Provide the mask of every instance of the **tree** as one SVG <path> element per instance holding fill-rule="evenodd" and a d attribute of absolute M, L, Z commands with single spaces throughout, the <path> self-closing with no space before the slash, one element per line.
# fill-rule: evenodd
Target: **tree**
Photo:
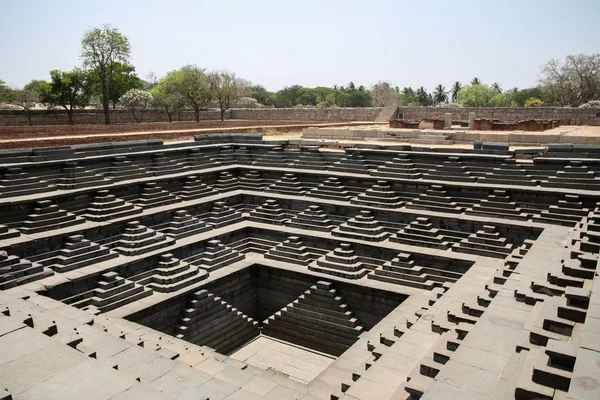
<path fill-rule="evenodd" d="M 434 90 L 433 97 L 434 102 L 439 105 L 439 104 L 446 103 L 448 100 L 448 93 L 443 85 L 439 84 Z"/>
<path fill-rule="evenodd" d="M 542 86 L 546 97 L 552 103 L 563 106 L 567 105 L 574 106 L 596 99 L 600 99 L 600 54 L 595 54 L 589 55 L 580 54 L 578 55 L 568 55 L 563 63 L 556 59 L 551 60 L 540 69 L 539 82 Z"/>
<path fill-rule="evenodd" d="M 471 85 L 480 85 L 481 83 L 480 79 L 478 77 L 474 77 L 471 82 Z"/>
<path fill-rule="evenodd" d="M 287 88 L 287 86 L 275 93 L 272 99 L 276 107 L 281 108 L 287 108 L 292 107 L 299 104 L 298 100 L 301 94 L 300 92 L 303 87 L 299 85 L 293 85 Z"/>
<path fill-rule="evenodd" d="M 499 93 L 502 93 L 502 89 L 500 84 L 498 82 L 494 82 L 491 87 Z"/>
<path fill-rule="evenodd" d="M 9 90 L 4 81 L 0 79 L 0 103 L 6 101 Z"/>
<path fill-rule="evenodd" d="M 456 103 L 458 99 L 458 93 L 463 87 L 461 83 L 462 82 L 456 81 L 453 85 L 451 90 L 452 102 Z"/>
<path fill-rule="evenodd" d="M 76 68 L 72 71 L 66 71 L 54 70 L 50 71 L 50 82 L 44 85 L 41 98 L 43 102 L 52 106 L 56 106 L 64 108 L 68 117 L 69 124 L 73 124 L 73 113 L 76 108 L 83 108 L 88 104 L 90 95 L 90 88 L 88 75 L 85 71 Z"/>
<path fill-rule="evenodd" d="M 124 94 L 120 99 L 120 103 L 129 110 L 131 115 L 136 122 L 140 123 L 143 119 L 143 115 L 151 106 L 153 98 L 151 93 L 143 90 L 137 89 L 131 89 Z"/>
<path fill-rule="evenodd" d="M 458 92 L 458 102 L 462 105 L 468 107 L 488 107 L 494 105 L 493 101 L 494 97 L 497 93 L 495 90 L 486 85 L 480 84 L 470 85 L 466 86 Z"/>
<path fill-rule="evenodd" d="M 236 101 L 249 94 L 250 90 L 250 83 L 247 81 L 238 77 L 234 73 L 226 71 L 219 71 L 211 74 L 210 78 L 214 87 L 213 97 L 218 102 L 221 114 L 221 121 L 224 121 L 224 115 L 226 110 L 232 107 Z"/>
<path fill-rule="evenodd" d="M 190 107 L 194 110 L 196 123 L 200 121 L 200 110 L 206 106 L 211 101 L 214 90 L 214 84 L 209 80 L 205 70 L 200 68 L 195 65 L 187 65 L 175 71 L 170 72 L 167 76 L 173 79 L 173 86 L 175 93 L 185 101 L 186 105 Z"/>
<path fill-rule="evenodd" d="M 118 68 L 118 64 L 128 64 L 131 51 L 128 38 L 120 33 L 116 28 L 113 28 L 108 25 L 103 25 L 102 27 L 93 29 L 86 32 L 82 39 L 82 50 L 80 56 L 85 67 L 90 69 L 94 73 L 98 80 L 102 105 L 103 107 L 106 124 L 110 124 L 110 110 L 109 110 L 111 95 L 114 95 L 115 87 L 115 73 Z"/>
<path fill-rule="evenodd" d="M 389 82 L 383 82 L 381 81 L 374 85 L 371 91 L 373 104 L 376 107 L 383 107 L 393 105 L 397 103 L 397 94 L 394 88 L 390 84 Z"/>
<path fill-rule="evenodd" d="M 250 92 L 249 96 L 257 100 L 258 103 L 267 106 L 273 105 L 271 98 L 272 93 L 267 91 L 263 86 L 259 85 L 255 85 L 250 87 Z"/>
<path fill-rule="evenodd" d="M 110 90 L 110 101 L 114 109 L 122 96 L 131 89 L 142 89 L 144 86 L 144 81 L 138 77 L 133 66 L 128 64 L 115 63 L 113 70 L 113 83 Z"/>
<path fill-rule="evenodd" d="M 172 115 L 184 109 L 186 104 L 184 96 L 177 91 L 176 77 L 172 74 L 168 74 L 168 75 L 158 81 L 158 82 L 150 91 L 153 97 L 153 104 L 154 108 L 164 111 L 168 114 L 169 122 L 172 122 Z"/>
<path fill-rule="evenodd" d="M 43 91 L 43 87 L 48 83 L 40 80 L 33 80 L 20 89 L 12 89 L 8 88 L 4 90 L 4 100 L 8 103 L 15 106 L 20 107 L 23 109 L 29 125 L 32 126 L 32 110 L 36 104 L 40 103 Z"/>
<path fill-rule="evenodd" d="M 419 106 L 428 106 L 432 105 L 433 101 L 433 97 L 428 93 L 426 89 L 422 86 L 423 87 L 418 88 L 416 92 L 415 93 L 416 101 Z"/>

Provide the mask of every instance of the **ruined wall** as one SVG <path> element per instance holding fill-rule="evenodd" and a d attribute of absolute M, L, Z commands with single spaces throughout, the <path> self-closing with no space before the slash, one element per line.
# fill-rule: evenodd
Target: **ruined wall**
<path fill-rule="evenodd" d="M 487 107 L 464 107 L 460 108 L 448 107 L 400 107 L 400 112 L 403 118 L 409 120 L 417 120 L 435 118 L 444 118 L 444 113 L 452 113 L 452 121 L 468 121 L 470 112 L 474 112 L 477 118 L 494 119 L 505 121 L 516 121 L 532 119 L 546 119 L 563 120 L 570 125 L 600 125 L 600 109 L 587 109 L 571 108 L 549 107 L 505 107 L 501 108 Z"/>
<path fill-rule="evenodd" d="M 227 110 L 225 114 L 225 119 L 263 120 L 296 121 L 303 122 L 338 122 L 361 121 L 373 121 L 381 111 L 377 106 L 368 108 L 287 108 L 283 109 L 267 108 L 260 109 L 252 108 Z M 35 125 L 56 125 L 69 123 L 65 110 L 34 110 L 31 121 Z M 76 110 L 74 117 L 75 124 L 104 124 L 104 116 L 102 110 Z M 27 125 L 27 120 L 24 113 L 19 110 L 0 110 L 0 126 L 12 126 Z M 129 113 L 124 109 L 111 110 L 111 122 L 116 124 L 125 123 L 134 123 Z M 166 113 L 152 110 L 144 114 L 143 122 L 168 122 L 168 117 Z M 220 110 L 212 109 L 200 112 L 201 120 L 220 120 Z M 190 111 L 185 111 L 173 116 L 173 121 L 194 121 L 194 113 Z"/>

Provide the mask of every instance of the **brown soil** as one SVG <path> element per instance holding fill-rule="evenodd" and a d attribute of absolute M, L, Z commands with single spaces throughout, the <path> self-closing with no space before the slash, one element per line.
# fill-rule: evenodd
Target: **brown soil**
<path fill-rule="evenodd" d="M 190 122 L 175 122 L 171 123 L 165 122 L 152 123 L 130 124 L 97 125 L 93 124 L 79 125 L 53 125 L 31 126 L 0 126 L 0 139 L 17 139 L 34 138 L 56 136 L 89 135 L 113 133 L 146 132 L 159 132 L 181 130 L 189 130 L 215 128 L 248 127 L 261 126 L 307 124 L 307 122 L 283 121 L 227 120 L 222 122 L 211 120 L 210 121 Z"/>
<path fill-rule="evenodd" d="M 183 141 L 192 141 L 195 134 L 228 133 L 245 133 L 254 132 L 258 133 L 271 130 L 279 132 L 297 132 L 308 126 L 339 126 L 353 125 L 358 123 L 334 123 L 279 121 L 261 121 L 229 120 L 224 122 L 218 121 L 184 122 L 164 123 L 130 124 L 100 125 L 61 125 L 0 127 L 0 149 L 34 148 L 123 141 L 157 139 L 162 139 L 166 142 Z"/>

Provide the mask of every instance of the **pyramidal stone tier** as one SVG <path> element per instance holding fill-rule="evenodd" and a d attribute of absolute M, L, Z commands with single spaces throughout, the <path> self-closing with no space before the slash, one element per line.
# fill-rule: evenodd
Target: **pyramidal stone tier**
<path fill-rule="evenodd" d="M 152 290 L 122 277 L 117 272 L 108 272 L 102 274 L 96 288 L 72 297 L 63 300 L 63 302 L 79 308 L 86 309 L 94 308 L 101 312 L 107 312 L 149 296 L 153 294 Z"/>
<path fill-rule="evenodd" d="M 378 180 L 374 185 L 365 192 L 351 199 L 351 203 L 355 204 L 386 208 L 397 208 L 401 207 L 403 203 L 401 197 L 398 196 L 396 192 L 391 189 L 391 185 L 386 181 L 382 180 Z"/>
<path fill-rule="evenodd" d="M 389 235 L 374 217 L 371 211 L 366 210 L 362 210 L 358 215 L 343 223 L 332 231 L 332 235 L 340 237 L 358 239 L 368 241 L 377 242 L 385 240 Z"/>
<path fill-rule="evenodd" d="M 219 240 L 214 239 L 207 242 L 205 251 L 197 256 L 189 257 L 187 261 L 194 264 L 207 271 L 211 272 L 219 269 L 236 262 L 244 259 L 244 255 L 239 253 L 236 251 L 225 245 Z"/>
<path fill-rule="evenodd" d="M 186 178 L 183 187 L 182 191 L 177 195 L 185 201 L 211 196 L 219 193 L 211 187 L 202 182 L 197 175 L 192 175 L 187 177 Z"/>
<path fill-rule="evenodd" d="M 305 169 L 317 169 L 322 170 L 326 169 L 327 165 L 320 152 L 318 146 L 302 146 L 299 152 L 295 152 L 296 158 L 289 166 L 294 168 Z"/>
<path fill-rule="evenodd" d="M 49 200 L 36 201 L 32 215 L 28 215 L 27 219 L 18 230 L 25 234 L 30 234 L 37 233 L 49 230 L 55 230 L 84 223 L 84 219 L 66 211 L 61 209 Z"/>
<path fill-rule="evenodd" d="M 412 161 L 410 154 L 399 154 L 390 161 L 387 161 L 384 165 L 380 166 L 375 169 L 370 171 L 371 175 L 379 176 L 389 178 L 389 177 L 407 179 L 418 179 L 422 177 L 422 175 Z"/>
<path fill-rule="evenodd" d="M 346 189 L 338 177 L 328 177 L 323 183 L 314 188 L 309 191 L 308 195 L 319 198 L 334 200 L 345 201 L 349 201 L 352 196 Z"/>
<path fill-rule="evenodd" d="M 440 212 L 455 213 L 462 213 L 465 209 L 457 205 L 447 193 L 443 185 L 433 185 L 414 200 L 407 203 L 404 207 L 411 209 L 416 209 Z"/>
<path fill-rule="evenodd" d="M 466 253 L 496 258 L 505 258 L 513 251 L 513 245 L 510 243 L 497 232 L 495 226 L 485 225 L 482 229 L 457 243 L 452 247 L 452 251 L 457 252 Z"/>
<path fill-rule="evenodd" d="M 161 188 L 160 186 L 153 182 L 148 182 L 150 183 L 145 183 L 142 189 L 142 192 L 139 198 L 135 200 L 135 203 L 145 208 L 150 208 L 162 206 L 175 203 L 183 201 L 181 199 L 168 191 Z"/>
<path fill-rule="evenodd" d="M 90 265 L 94 265 L 112 259 L 117 258 L 118 254 L 101 245 L 94 243 L 84 238 L 83 235 L 73 235 L 68 237 L 58 255 L 55 259 L 51 268 L 57 272 L 65 272 L 85 267 Z"/>
<path fill-rule="evenodd" d="M 280 180 L 278 180 L 267 188 L 267 191 L 269 191 L 291 195 L 299 196 L 303 194 L 305 190 L 303 186 L 295 174 L 290 173 L 286 173 Z"/>
<path fill-rule="evenodd" d="M 0 224 L 0 240 L 10 239 L 11 238 L 17 237 L 21 234 L 19 232 L 4 225 Z"/>
<path fill-rule="evenodd" d="M 528 173 L 527 169 L 521 164 L 516 163 L 516 161 L 512 159 L 507 159 L 497 168 L 493 168 L 491 172 L 486 172 L 485 175 L 477 178 L 478 182 L 504 185 L 508 182 L 512 182 L 515 184 L 522 186 L 536 186 L 538 182 L 530 175 Z"/>
<path fill-rule="evenodd" d="M 152 163 L 150 169 L 155 175 L 175 174 L 185 172 L 191 168 L 186 163 L 171 156 L 167 156 L 164 152 L 153 153 L 152 159 Z"/>
<path fill-rule="evenodd" d="M 339 172 L 352 173 L 356 173 L 363 174 L 367 172 L 371 167 L 367 162 L 362 154 L 355 152 L 351 152 L 353 153 L 348 153 L 342 158 L 338 161 L 334 162 L 333 165 L 329 166 L 327 170 L 331 170 Z"/>
<path fill-rule="evenodd" d="M 358 319 L 345 303 L 344 299 L 337 291 L 330 282 L 319 281 L 295 300 L 280 310 L 263 322 L 263 334 L 336 356 L 341 355 L 357 341 L 359 336 L 364 330 Z"/>
<path fill-rule="evenodd" d="M 44 278 L 53 274 L 51 270 L 45 268 L 41 265 L 37 263 L 33 263 L 25 259 L 21 259 L 13 255 L 8 255 L 6 251 L 0 250 L 0 289 L 5 290 L 30 282 Z"/>
<path fill-rule="evenodd" d="M 235 162 L 238 164 L 246 165 L 250 165 L 252 163 L 253 159 L 252 154 L 248 148 L 248 147 L 244 146 L 240 146 L 235 148 Z"/>
<path fill-rule="evenodd" d="M 83 216 L 86 220 L 95 221 L 105 221 L 137 214 L 142 212 L 141 208 L 124 200 L 117 198 L 107 190 L 99 190 L 86 210 Z"/>
<path fill-rule="evenodd" d="M 450 243 L 444 240 L 444 236 L 439 231 L 439 229 L 435 228 L 429 218 L 423 217 L 418 217 L 396 234 L 393 235 L 388 239 L 392 242 L 415 246 L 435 248 L 441 250 L 445 250 L 450 247 Z"/>
<path fill-rule="evenodd" d="M 454 283 L 463 275 L 459 273 L 436 268 L 417 266 L 412 258 L 412 255 L 405 253 L 401 253 L 393 259 L 384 263 L 383 265 L 375 269 L 373 273 L 368 275 L 368 278 L 390 283 L 427 290 L 432 290 L 437 287 L 443 287 L 445 282 Z"/>
<path fill-rule="evenodd" d="M 526 220 L 530 217 L 518 207 L 516 203 L 512 201 L 506 191 L 502 190 L 494 190 L 493 194 L 489 195 L 487 199 L 482 199 L 479 204 L 474 204 L 472 208 L 466 211 L 466 215 L 476 215 L 500 218 L 505 218 L 519 220 Z"/>
<path fill-rule="evenodd" d="M 322 209 L 320 205 L 310 205 L 308 208 L 291 218 L 285 225 L 289 227 L 303 229 L 315 230 L 327 232 L 331 231 L 335 226 L 333 222 L 329 219 L 327 214 Z"/>
<path fill-rule="evenodd" d="M 267 199 L 262 205 L 250 212 L 248 220 L 257 222 L 270 224 L 283 225 L 288 219 L 284 211 L 279 205 L 278 201 L 273 199 Z"/>
<path fill-rule="evenodd" d="M 547 181 L 542 181 L 540 186 L 575 189 L 580 190 L 592 190 L 596 191 L 600 190 L 600 179 L 595 171 L 590 171 L 587 166 L 583 165 L 582 161 L 576 160 L 572 160 L 562 171 L 558 171 L 555 176 L 549 176 Z"/>
<path fill-rule="evenodd" d="M 254 165 L 271 166 L 281 168 L 287 166 L 287 159 L 284 151 L 281 146 L 276 146 L 266 152 L 256 154 L 255 158 Z"/>
<path fill-rule="evenodd" d="M 542 211 L 540 216 L 534 216 L 532 221 L 537 222 L 555 224 L 566 226 L 573 226 L 589 214 L 589 209 L 583 207 L 583 204 L 577 195 L 566 195 L 564 199 L 559 201 L 557 205 L 551 205 L 548 210 Z"/>
<path fill-rule="evenodd" d="M 154 291 L 162 293 L 171 293 L 192 285 L 207 278 L 209 274 L 206 271 L 175 258 L 172 254 L 168 253 L 160 256 L 159 262 L 155 268 L 132 277 L 130 279 L 138 284 L 143 285 Z"/>
<path fill-rule="evenodd" d="M 229 172 L 225 171 L 224 172 L 220 172 L 218 176 L 217 181 L 213 187 L 220 192 L 225 192 L 239 189 L 238 188 L 238 179 Z"/>
<path fill-rule="evenodd" d="M 445 161 L 440 165 L 435 166 L 435 168 L 422 175 L 422 179 L 427 179 L 445 181 L 474 182 L 477 180 L 476 176 L 471 175 L 471 173 L 458 156 L 449 156 L 446 161 Z"/>
<path fill-rule="evenodd" d="M 16 167 L 8 167 L 5 171 L 3 177 L 0 181 L 0 198 L 7 197 L 14 197 L 53 191 L 57 189 L 56 185 L 52 185 L 47 181 L 35 176 L 31 176 L 28 172 L 23 172 L 22 168 Z"/>
<path fill-rule="evenodd" d="M 192 216 L 185 210 L 178 210 L 173 213 L 173 217 L 166 228 L 161 231 L 165 234 L 175 239 L 178 239 L 202 233 L 211 230 L 212 226 L 201 220 Z"/>
<path fill-rule="evenodd" d="M 128 256 L 134 256 L 163 248 L 172 245 L 175 241 L 171 238 L 161 233 L 155 231 L 143 225 L 138 221 L 131 221 L 126 224 L 125 229 L 120 238 L 113 249 L 119 253 Z"/>
<path fill-rule="evenodd" d="M 151 173 L 145 169 L 135 164 L 131 161 L 127 160 L 126 156 L 114 156 L 113 159 L 112 165 L 109 170 L 105 175 L 106 177 L 115 181 L 132 180 L 150 177 Z"/>
<path fill-rule="evenodd" d="M 239 185 L 240 189 L 245 189 L 250 190 L 261 191 L 265 189 L 267 185 L 262 178 L 259 172 L 255 170 L 253 170 L 245 173 L 239 180 Z"/>
<path fill-rule="evenodd" d="M 198 169 L 211 168 L 221 166 L 221 164 L 218 160 L 218 148 L 208 148 L 194 148 L 190 149 L 187 159 L 188 164 L 194 169 Z"/>
<path fill-rule="evenodd" d="M 258 323 L 219 297 L 203 289 L 194 293 L 192 299 L 182 313 L 176 332 L 176 337 L 201 346 L 207 346 L 222 354 L 226 354 L 252 339 L 260 334 Z"/>
<path fill-rule="evenodd" d="M 211 160 L 218 163 L 222 165 L 230 165 L 236 163 L 235 152 L 233 146 L 228 145 L 224 145 L 219 148 L 217 155 Z"/>
<path fill-rule="evenodd" d="M 230 207 L 224 202 L 214 202 L 212 209 L 205 221 L 215 229 L 228 225 L 244 221 L 244 216 L 239 212 Z"/>
<path fill-rule="evenodd" d="M 339 247 L 323 256 L 308 266 L 309 270 L 313 271 L 345 278 L 348 279 L 359 279 L 366 275 L 369 271 L 358 258 L 355 254 L 350 243 L 341 243 Z"/>
<path fill-rule="evenodd" d="M 302 265 L 307 266 L 312 261 L 311 256 L 300 237 L 296 236 L 289 236 L 285 241 L 272 248 L 264 254 L 264 257 L 268 259 Z"/>
<path fill-rule="evenodd" d="M 85 187 L 97 186 L 106 184 L 110 182 L 108 179 L 101 175 L 95 173 L 94 170 L 89 170 L 81 166 L 80 167 L 76 161 L 66 162 L 64 169 L 63 167 L 62 175 L 58 180 L 56 185 L 58 189 L 64 190 L 84 188 Z"/>

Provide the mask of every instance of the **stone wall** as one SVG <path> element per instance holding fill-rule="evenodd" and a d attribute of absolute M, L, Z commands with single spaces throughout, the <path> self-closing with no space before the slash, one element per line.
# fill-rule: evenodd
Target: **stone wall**
<path fill-rule="evenodd" d="M 549 107 L 531 107 L 527 108 L 519 107 L 506 107 L 502 108 L 482 107 L 464 107 L 460 108 L 448 107 L 400 107 L 400 111 L 403 119 L 420 121 L 421 119 L 444 118 L 444 113 L 452 113 L 452 121 L 468 121 L 470 112 L 474 112 L 477 119 L 484 118 L 505 121 L 516 121 L 532 119 L 544 119 L 563 120 L 565 124 L 574 125 L 600 125 L 600 109 L 587 109 L 571 108 Z"/>
<path fill-rule="evenodd" d="M 33 125 L 61 125 L 68 124 L 68 118 L 65 110 L 34 110 L 32 117 L 32 121 Z M 104 124 L 104 115 L 102 110 L 76 110 L 74 113 L 74 124 Z M 0 126 L 18 126 L 27 125 L 27 120 L 24 113 L 18 110 L 0 110 Z M 128 111 L 120 109 L 115 109 L 110 112 L 111 122 L 116 124 L 133 123 L 135 122 Z M 144 114 L 142 122 L 168 122 L 168 115 L 163 112 L 151 111 Z M 194 121 L 195 117 L 193 111 L 185 111 L 173 116 L 173 121 Z M 201 112 L 200 117 L 203 120 L 215 120 L 220 118 L 220 114 L 219 110 L 208 110 Z M 229 112 L 226 112 L 225 118 L 229 119 Z"/>
<path fill-rule="evenodd" d="M 373 121 L 382 109 L 377 107 L 370 108 L 331 108 L 327 109 L 315 108 L 288 108 L 284 109 L 266 108 L 259 109 L 255 108 L 234 109 L 226 111 L 224 119 L 265 120 L 296 121 L 305 122 L 339 122 L 362 121 Z M 68 119 L 64 110 L 34 110 L 31 121 L 35 125 L 59 125 L 68 123 Z M 102 110 L 76 110 L 74 117 L 75 124 L 104 124 L 104 116 Z M 27 125 L 27 120 L 24 113 L 18 110 L 0 110 L 0 126 L 12 126 Z M 134 122 L 126 110 L 116 109 L 111 111 L 111 122 L 117 124 Z M 151 111 L 144 115 L 143 122 L 168 122 L 167 114 L 163 112 Z M 220 112 L 217 108 L 200 112 L 201 120 L 220 120 Z M 194 121 L 194 113 L 190 111 L 185 111 L 173 116 L 173 121 Z"/>
<path fill-rule="evenodd" d="M 260 120 L 305 121 L 340 122 L 365 121 L 373 121 L 383 109 L 379 107 L 366 107 L 364 108 L 274 108 L 252 109 L 235 109 L 231 110 L 231 119 Z"/>

